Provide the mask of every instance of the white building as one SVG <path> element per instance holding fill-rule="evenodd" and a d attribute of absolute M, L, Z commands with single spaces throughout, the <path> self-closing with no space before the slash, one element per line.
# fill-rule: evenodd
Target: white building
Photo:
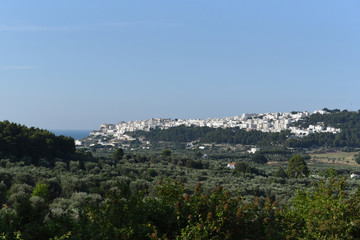
<path fill-rule="evenodd" d="M 235 167 L 236 163 L 232 162 L 232 163 L 227 164 L 227 167 L 231 169 L 235 169 Z"/>
<path fill-rule="evenodd" d="M 260 151 L 260 148 L 255 148 L 257 147 L 253 148 L 252 147 L 249 151 L 248 149 L 248 152 L 253 154 L 258 151 Z"/>

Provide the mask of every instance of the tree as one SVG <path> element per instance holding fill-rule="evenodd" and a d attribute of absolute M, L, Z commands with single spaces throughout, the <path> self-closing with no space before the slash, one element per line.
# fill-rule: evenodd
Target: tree
<path fill-rule="evenodd" d="M 298 191 L 291 202 L 291 206 L 287 211 L 287 223 L 291 227 L 288 235 L 288 239 L 358 239 L 359 235 L 359 227 L 358 216 L 360 210 L 359 206 L 359 192 L 350 195 L 346 190 L 347 186 L 346 179 L 335 176 L 332 172 L 328 172 L 331 176 L 313 183 L 313 188 Z"/>
<path fill-rule="evenodd" d="M 266 164 L 268 161 L 266 157 L 261 153 L 259 152 L 255 152 L 255 153 L 252 158 L 252 161 L 259 164 Z"/>
<path fill-rule="evenodd" d="M 196 152 L 195 155 L 196 158 L 199 159 L 204 155 L 200 152 Z"/>
<path fill-rule="evenodd" d="M 166 150 L 163 150 L 162 154 L 164 157 L 168 157 L 171 156 L 171 152 L 172 154 L 171 150 L 168 149 L 164 149 Z"/>
<path fill-rule="evenodd" d="M 118 148 L 114 153 L 113 155 L 113 159 L 116 161 L 118 161 L 122 159 L 124 155 L 124 152 L 122 148 Z"/>
<path fill-rule="evenodd" d="M 301 178 L 309 175 L 309 171 L 306 163 L 303 158 L 299 155 L 294 155 L 289 161 L 288 163 L 287 174 L 289 178 Z"/>
<path fill-rule="evenodd" d="M 286 178 L 288 177 L 285 171 L 281 166 L 273 175 L 276 177 L 281 178 Z"/>
<path fill-rule="evenodd" d="M 355 162 L 359 164 L 360 164 L 360 154 L 356 154 L 354 157 Z"/>
<path fill-rule="evenodd" d="M 240 163 L 236 163 L 235 166 L 235 172 L 238 172 L 245 173 L 247 168 L 248 168 L 248 164 L 244 162 L 238 162 Z"/>

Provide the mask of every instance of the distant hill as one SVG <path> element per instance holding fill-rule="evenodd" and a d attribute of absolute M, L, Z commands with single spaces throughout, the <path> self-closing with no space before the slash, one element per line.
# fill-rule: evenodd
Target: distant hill
<path fill-rule="evenodd" d="M 145 140 L 154 141 L 183 142 L 188 142 L 197 140 L 204 143 L 222 143 L 252 145 L 282 145 L 288 147 L 300 147 L 304 148 L 319 147 L 347 147 L 360 148 L 360 111 L 356 112 L 324 109 L 324 113 L 316 113 L 294 123 L 294 126 L 298 126 L 303 128 L 307 128 L 311 125 L 322 125 L 325 127 L 330 126 L 340 128 L 341 132 L 336 134 L 327 132 L 317 133 L 310 134 L 306 136 L 296 136 L 289 131 L 285 131 L 274 133 L 268 133 L 255 130 L 247 131 L 243 129 L 235 128 L 229 128 L 225 129 L 221 128 L 197 127 L 190 127 L 180 126 L 162 130 L 158 129 L 148 131 L 138 131 L 131 133 L 127 133 L 135 137 L 144 136 Z"/>
<path fill-rule="evenodd" d="M 343 131 L 337 134 L 323 133 L 315 134 L 311 134 L 301 139 L 290 139 L 289 145 L 295 147 L 312 147 L 316 146 L 335 147 L 349 147 L 360 148 L 360 110 L 356 112 L 350 111 L 345 110 L 341 111 L 337 109 L 331 110 L 325 108 L 327 114 L 322 114 L 318 113 L 310 115 L 304 119 L 293 124 L 295 125 L 305 127 L 319 123 L 322 123 L 325 127 L 330 126 L 339 128 Z"/>

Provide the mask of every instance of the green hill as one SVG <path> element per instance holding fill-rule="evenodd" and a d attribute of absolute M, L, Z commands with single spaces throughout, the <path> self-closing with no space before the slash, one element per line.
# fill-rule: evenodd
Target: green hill
<path fill-rule="evenodd" d="M 29 128 L 25 126 L 7 121 L 0 122 L 0 154 L 4 157 L 12 157 L 23 160 L 27 163 L 38 165 L 40 160 L 43 159 L 51 164 L 53 163 L 55 158 L 64 158 L 74 153 L 75 151 L 74 139 L 69 137 L 62 136 L 58 136 L 48 131 L 33 127 Z"/>
<path fill-rule="evenodd" d="M 215 143 L 238 144 L 249 145 L 272 146 L 297 147 L 301 148 L 324 147 L 334 148 L 347 147 L 351 147 L 356 148 L 360 147 L 360 111 L 354 112 L 343 110 L 327 110 L 329 114 L 313 114 L 306 118 L 294 124 L 295 126 L 304 127 L 321 123 L 326 127 L 329 126 L 339 128 L 343 131 L 337 134 L 329 133 L 315 133 L 302 137 L 298 137 L 288 131 L 284 131 L 276 133 L 268 133 L 255 130 L 247 131 L 243 129 L 235 128 L 228 128 L 224 129 L 220 128 L 198 127 L 192 126 L 190 127 L 180 126 L 162 130 L 158 129 L 151 130 L 150 132 L 140 131 L 133 133 L 128 133 L 134 137 L 144 136 L 146 140 L 156 142 L 160 141 L 173 142 L 188 142 L 197 140 L 203 143 Z"/>

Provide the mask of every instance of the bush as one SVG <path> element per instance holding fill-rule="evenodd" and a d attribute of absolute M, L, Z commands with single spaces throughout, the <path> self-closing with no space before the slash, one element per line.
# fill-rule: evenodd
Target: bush
<path fill-rule="evenodd" d="M 360 164 L 360 154 L 356 154 L 354 157 L 355 162 L 359 164 Z"/>
<path fill-rule="evenodd" d="M 354 239 L 359 237 L 360 229 L 360 222 L 358 218 L 360 211 L 360 197 L 359 193 L 349 196 L 345 190 L 347 185 L 345 178 L 340 178 L 333 175 L 328 178 L 313 183 L 314 187 L 307 190 L 299 190 L 293 199 L 291 206 L 288 210 L 287 215 L 288 223 L 288 236 L 290 237 L 305 239 Z"/>

